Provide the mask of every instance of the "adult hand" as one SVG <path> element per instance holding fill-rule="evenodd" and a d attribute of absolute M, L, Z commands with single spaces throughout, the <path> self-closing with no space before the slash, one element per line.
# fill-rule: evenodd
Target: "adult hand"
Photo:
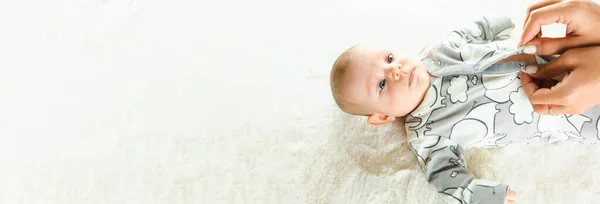
<path fill-rule="evenodd" d="M 546 0 L 531 5 L 528 9 L 520 45 L 528 45 L 524 51 L 529 54 L 546 55 L 563 54 L 548 64 L 529 67 L 525 70 L 528 74 L 521 74 L 521 79 L 524 90 L 537 113 L 549 114 L 550 106 L 553 114 L 576 114 L 581 113 L 600 103 L 600 68 L 596 68 L 600 61 L 600 47 L 592 47 L 600 45 L 600 6 L 592 1 L 560 0 Z M 553 23 L 561 23 L 566 25 L 566 38 L 539 38 L 542 25 L 547 25 Z M 545 79 L 549 79 L 567 73 L 567 76 L 561 82 L 551 87 L 535 82 Z"/>
<path fill-rule="evenodd" d="M 592 45 L 600 43 L 600 6 L 595 2 L 583 0 L 579 1 L 573 0 L 546 0 L 533 4 L 528 8 L 522 35 L 519 46 L 526 45 L 535 45 L 536 51 L 527 53 L 529 54 L 548 55 L 559 54 L 571 48 Z M 553 23 L 560 23 L 566 25 L 566 38 L 535 38 L 540 35 L 541 26 Z M 525 49 L 529 52 L 533 49 Z"/>
<path fill-rule="evenodd" d="M 521 80 L 523 88 L 533 106 L 535 112 L 542 114 L 549 114 L 549 105 L 552 105 L 552 114 L 580 114 L 600 103 L 600 66 L 600 46 L 592 46 L 590 47 L 574 48 L 566 51 L 559 57 L 547 64 L 541 65 L 537 65 L 537 72 L 531 74 L 521 73 Z M 545 79 L 549 79 L 562 73 L 567 73 L 563 79 L 555 85 L 548 88 L 539 86 L 532 78 Z"/>

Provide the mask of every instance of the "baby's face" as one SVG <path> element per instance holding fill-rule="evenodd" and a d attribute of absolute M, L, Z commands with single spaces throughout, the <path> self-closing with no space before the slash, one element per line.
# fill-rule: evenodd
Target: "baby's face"
<path fill-rule="evenodd" d="M 361 104 L 360 108 L 371 114 L 375 113 L 393 117 L 398 117 L 405 116 L 417 107 L 424 97 L 430 85 L 430 79 L 431 77 L 420 60 L 404 58 L 401 58 L 394 52 L 387 50 L 360 45 L 354 48 L 350 51 L 352 56 L 348 68 L 348 83 L 343 94 L 351 100 Z"/>

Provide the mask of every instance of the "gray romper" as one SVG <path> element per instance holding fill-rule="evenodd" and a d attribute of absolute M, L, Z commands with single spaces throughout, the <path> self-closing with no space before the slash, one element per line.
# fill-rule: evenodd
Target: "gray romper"
<path fill-rule="evenodd" d="M 418 158 L 429 183 L 435 186 L 443 199 L 449 203 L 464 204 L 469 203 L 504 204 L 509 185 L 476 178 L 466 169 L 463 152 L 471 148 L 499 147 L 510 144 L 540 145 L 560 141 L 569 141 L 592 145 L 599 143 L 598 120 L 600 113 L 600 107 L 596 106 L 583 114 L 573 115 L 568 114 L 553 116 L 536 114 L 522 89 L 519 74 L 527 64 L 520 62 L 495 63 L 510 56 L 522 53 L 523 48 L 510 48 L 507 41 L 512 30 L 512 20 L 508 16 L 485 17 L 464 28 L 454 31 L 440 43 L 429 46 L 423 52 L 422 61 L 433 76 L 430 87 L 422 103 L 406 117 L 405 122 L 409 145 Z M 548 63 L 544 58 L 535 56 L 539 64 Z"/>

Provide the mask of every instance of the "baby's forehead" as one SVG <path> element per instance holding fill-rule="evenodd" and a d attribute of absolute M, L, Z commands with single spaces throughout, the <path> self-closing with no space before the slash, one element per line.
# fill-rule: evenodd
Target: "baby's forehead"
<path fill-rule="evenodd" d="M 351 53 L 359 55 L 371 54 L 375 53 L 384 52 L 385 49 L 381 47 L 369 45 L 357 45 L 347 50 Z"/>
<path fill-rule="evenodd" d="M 345 60 L 347 65 L 347 69 L 353 70 L 361 68 L 365 68 L 363 67 L 371 65 L 377 60 L 379 56 L 381 56 L 385 55 L 386 51 L 382 49 L 374 48 L 367 48 L 357 47 L 352 50 L 349 50 L 349 54 L 342 60 Z"/>
<path fill-rule="evenodd" d="M 362 61 L 369 60 L 376 60 L 380 57 L 386 57 L 386 53 L 391 53 L 390 49 L 383 48 L 379 47 L 369 46 L 359 46 L 355 47 L 351 50 L 349 50 L 350 62 Z"/>

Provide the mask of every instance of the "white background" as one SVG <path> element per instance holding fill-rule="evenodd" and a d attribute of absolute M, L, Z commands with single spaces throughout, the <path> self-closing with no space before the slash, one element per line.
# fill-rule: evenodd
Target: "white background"
<path fill-rule="evenodd" d="M 364 129 L 364 121 L 339 114 L 330 96 L 328 80 L 330 66 L 340 52 L 358 42 L 387 46 L 407 55 L 415 55 L 424 45 L 445 36 L 447 32 L 486 14 L 505 14 L 511 16 L 520 29 L 529 0 L 487 1 L 471 0 L 405 1 L 401 0 L 353 1 L 314 0 L 298 1 L 205 1 L 82 0 L 22 1 L 7 0 L 0 3 L 0 176 L 0 203 L 144 203 L 443 203 L 424 179 L 398 133 L 388 129 Z M 588 203 L 600 197 L 600 178 L 596 176 L 598 148 L 560 144 L 536 149 L 509 147 L 499 150 L 485 150 L 469 154 L 469 164 L 475 175 L 516 185 L 521 203 Z"/>

